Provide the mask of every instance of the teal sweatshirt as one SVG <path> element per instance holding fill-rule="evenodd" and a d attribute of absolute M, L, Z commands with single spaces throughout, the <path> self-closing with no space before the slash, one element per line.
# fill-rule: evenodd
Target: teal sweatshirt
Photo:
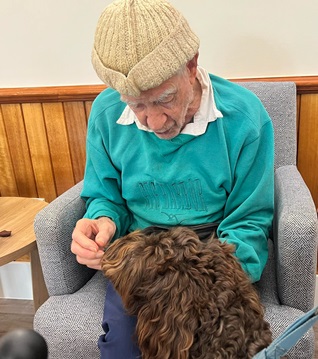
<path fill-rule="evenodd" d="M 128 125 L 121 125 L 116 123 L 126 105 L 120 99 L 119 93 L 111 89 L 106 89 L 94 101 L 89 120 L 87 140 L 87 158 L 82 195 L 87 205 L 86 218 L 110 217 L 116 224 L 117 230 L 114 239 L 136 229 L 142 229 L 150 225 L 183 226 L 219 222 L 217 233 L 219 238 L 236 246 L 236 255 L 253 282 L 259 280 L 268 257 L 267 242 L 273 214 L 273 178 L 274 146 L 272 122 L 259 99 L 249 91 L 229 81 L 210 75 L 217 108 L 222 112 L 223 117 L 209 123 L 206 132 L 199 136 L 181 134 L 170 140 L 162 140 L 152 133 L 138 129 L 135 123 Z"/>

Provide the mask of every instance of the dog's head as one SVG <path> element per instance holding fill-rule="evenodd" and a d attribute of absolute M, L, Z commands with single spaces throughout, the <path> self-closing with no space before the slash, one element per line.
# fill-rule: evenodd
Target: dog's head
<path fill-rule="evenodd" d="M 231 358 L 225 354 L 223 347 L 228 345 L 228 339 L 224 334 L 225 327 L 233 326 L 233 331 L 240 331 L 238 327 L 241 319 L 238 314 L 240 308 L 242 317 L 245 313 L 241 308 L 248 304 L 247 310 L 262 318 L 263 313 L 256 293 L 246 293 L 246 299 L 241 292 L 251 291 L 251 284 L 234 255 L 234 247 L 213 238 L 206 243 L 202 242 L 192 230 L 182 227 L 177 227 L 168 231 L 146 235 L 141 231 L 134 232 L 115 241 L 106 251 L 102 260 L 102 269 L 106 277 L 110 279 L 118 293 L 121 295 L 123 303 L 129 314 L 137 316 L 137 331 L 138 343 L 144 359 L 170 359 L 205 358 L 208 353 L 213 354 L 215 358 Z M 241 351 L 246 355 L 248 338 L 236 339 L 232 342 L 242 347 Z M 251 327 L 256 318 L 244 319 L 244 325 Z M 231 310 L 237 323 L 232 318 Z M 216 351 L 220 349 L 219 357 Z M 233 347 L 232 352 L 238 350 Z M 234 355 L 233 358 L 242 358 Z M 250 342 L 256 341 L 250 338 Z"/>
<path fill-rule="evenodd" d="M 200 273 L 207 275 L 206 263 L 204 263 L 204 253 L 202 243 L 194 232 L 186 228 L 181 227 L 165 232 L 147 235 L 140 231 L 136 231 L 118 239 L 111 245 L 107 249 L 102 260 L 102 269 L 106 277 L 110 279 L 114 286 L 121 296 L 124 304 L 130 313 L 136 315 L 140 307 L 144 304 L 148 304 L 150 299 L 159 295 L 162 302 L 164 292 L 172 299 L 174 291 L 183 291 L 186 287 L 186 282 L 193 278 L 198 278 Z M 162 292 L 158 293 L 157 287 L 161 288 Z"/>

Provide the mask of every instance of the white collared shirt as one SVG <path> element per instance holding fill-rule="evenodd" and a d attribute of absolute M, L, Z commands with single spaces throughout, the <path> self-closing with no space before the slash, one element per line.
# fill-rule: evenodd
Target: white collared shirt
<path fill-rule="evenodd" d="M 213 90 L 209 76 L 206 70 L 201 67 L 198 67 L 197 78 L 201 85 L 202 90 L 202 94 L 200 106 L 198 110 L 195 114 L 192 122 L 187 124 L 181 132 L 181 134 L 185 134 L 197 136 L 202 135 L 206 130 L 208 123 L 214 121 L 218 118 L 222 118 L 223 116 L 221 112 L 217 108 L 215 103 Z M 138 129 L 150 132 L 154 132 L 145 126 L 141 124 L 135 114 L 128 105 L 126 106 L 117 123 L 121 125 L 130 125 L 136 123 Z"/>

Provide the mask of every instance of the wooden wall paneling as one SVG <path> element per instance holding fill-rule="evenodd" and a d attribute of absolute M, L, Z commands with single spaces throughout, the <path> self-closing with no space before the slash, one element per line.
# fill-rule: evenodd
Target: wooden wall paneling
<path fill-rule="evenodd" d="M 297 140 L 296 150 L 297 152 L 295 153 L 298 153 L 299 134 L 300 118 L 300 111 L 301 95 L 297 95 L 296 112 L 296 142 Z M 298 154 L 295 155 L 298 156 Z M 297 163 L 297 158 L 296 161 Z"/>
<path fill-rule="evenodd" d="M 63 108 L 62 103 L 42 103 L 43 111 L 47 133 L 51 157 L 57 195 L 60 195 L 75 184 L 72 166 L 70 151 L 68 141 L 68 137 Z"/>
<path fill-rule="evenodd" d="M 14 172 L 11 155 L 10 153 L 9 146 L 2 113 L 0 105 L 0 172 L 1 170 L 0 179 L 0 190 L 1 196 L 17 196 L 19 195 Z"/>
<path fill-rule="evenodd" d="M 299 139 L 298 146 L 298 167 L 306 183 L 310 190 L 315 202 L 316 208 L 318 208 L 318 131 L 318 94 L 306 94 L 301 96 L 300 109 Z"/>
<path fill-rule="evenodd" d="M 3 104 L 1 107 L 10 152 L 19 196 L 24 197 L 37 197 L 37 192 L 29 148 L 27 137 L 25 129 L 24 120 L 20 104 Z"/>
<path fill-rule="evenodd" d="M 22 108 L 28 140 L 34 174 L 37 188 L 38 196 L 45 199 L 45 201 L 50 202 L 55 199 L 57 195 L 55 185 L 53 171 L 46 130 L 43 113 L 42 106 L 40 103 L 28 103 L 22 104 Z"/>
<path fill-rule="evenodd" d="M 297 144 L 298 142 L 299 129 L 300 117 L 300 109 L 301 95 L 297 95 L 296 116 L 296 123 L 297 139 Z"/>
<path fill-rule="evenodd" d="M 106 87 L 105 85 L 72 85 L 70 86 L 60 86 L 38 87 L 7 88 L 0 88 L 0 103 L 27 103 L 54 102 L 52 103 L 71 101 L 93 101 L 99 93 L 103 91 Z"/>
<path fill-rule="evenodd" d="M 69 144 L 71 157 L 74 176 L 75 182 L 77 183 L 83 179 L 84 175 L 84 171 L 86 155 L 86 140 L 87 124 L 85 107 L 83 102 L 64 102 L 63 107 L 64 105 L 65 120 L 68 133 Z"/>
<path fill-rule="evenodd" d="M 89 117 L 91 110 L 93 101 L 86 101 L 84 102 L 85 106 L 86 114 L 86 120 L 88 124 L 88 122 Z"/>

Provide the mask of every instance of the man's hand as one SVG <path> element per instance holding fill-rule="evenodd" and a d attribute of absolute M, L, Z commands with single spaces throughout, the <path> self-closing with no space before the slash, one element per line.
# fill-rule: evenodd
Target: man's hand
<path fill-rule="evenodd" d="M 104 249 L 110 241 L 114 235 L 116 230 L 116 225 L 112 220 L 106 217 L 102 217 L 93 220 L 84 218 L 78 221 L 72 235 L 71 251 L 76 255 L 76 258 L 79 263 L 85 265 L 90 268 L 100 270 L 101 266 L 100 262 L 104 252 Z"/>

